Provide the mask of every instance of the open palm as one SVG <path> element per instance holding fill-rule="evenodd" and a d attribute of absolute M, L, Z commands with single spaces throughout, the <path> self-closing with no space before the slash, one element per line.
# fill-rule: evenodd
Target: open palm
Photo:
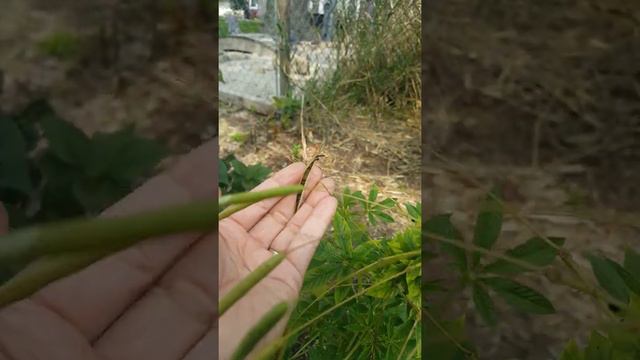
<path fill-rule="evenodd" d="M 0 360 L 138 360 L 143 359 L 166 360 L 197 360 L 213 358 L 217 343 L 216 320 L 215 256 L 216 234 L 181 234 L 144 242 L 100 261 L 77 273 L 50 284 L 29 298 L 12 304 L 0 310 Z M 189 202 L 197 199 L 216 198 L 214 158 L 217 152 L 217 145 L 212 141 L 185 157 L 170 171 L 154 178 L 123 200 L 105 212 L 104 216 L 119 216 L 173 204 Z M 6 212 L 0 210 L 0 233 L 7 230 Z"/>
<path fill-rule="evenodd" d="M 219 320 L 219 359 L 224 360 L 229 359 L 241 339 L 258 320 L 278 302 L 287 301 L 292 305 L 300 290 L 305 272 L 321 238 L 331 222 L 337 206 L 337 200 L 330 195 L 334 186 L 330 179 L 322 179 L 320 168 L 314 167 L 309 174 L 305 188 L 305 200 L 299 210 L 295 211 L 296 195 L 265 200 L 246 208 L 219 222 L 219 280 L 220 296 L 224 296 L 231 288 L 272 255 L 272 251 L 286 252 L 286 259 L 267 276 L 229 309 Z M 303 175 L 305 167 L 303 163 L 295 163 L 280 171 L 260 185 L 254 190 L 263 190 L 274 187 L 299 183 Z M 283 332 L 286 322 L 284 318 L 258 345 L 256 350 Z"/>

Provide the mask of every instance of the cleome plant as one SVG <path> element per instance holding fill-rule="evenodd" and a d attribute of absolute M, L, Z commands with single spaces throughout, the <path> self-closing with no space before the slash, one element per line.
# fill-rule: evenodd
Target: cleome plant
<path fill-rule="evenodd" d="M 630 248 L 626 249 L 623 265 L 601 254 L 589 253 L 582 254 L 589 260 L 597 284 L 592 284 L 583 274 L 573 255 L 563 248 L 565 239 L 555 237 L 548 237 L 538 233 L 526 241 L 503 252 L 492 250 L 500 236 L 505 208 L 495 190 L 488 193 L 477 216 L 471 242 L 466 242 L 461 233 L 452 223 L 450 214 L 433 215 L 424 222 L 424 246 L 429 251 L 422 256 L 428 262 L 443 255 L 447 256 L 457 279 L 445 287 L 443 279 L 429 279 L 423 283 L 425 326 L 425 350 L 433 359 L 478 359 L 474 345 L 465 336 L 464 315 L 454 320 L 440 318 L 433 311 L 443 312 L 442 304 L 446 305 L 462 291 L 469 290 L 472 306 L 487 326 L 495 327 L 499 321 L 499 314 L 494 302 L 494 298 L 500 298 L 514 310 L 533 315 L 547 315 L 555 313 L 554 305 L 540 292 L 522 283 L 518 278 L 524 275 L 542 276 L 559 286 L 566 286 L 578 291 L 598 305 L 603 319 L 598 327 L 593 330 L 586 344 L 582 348 L 573 340 L 569 340 L 558 359 L 565 360 L 612 359 L 630 360 L 640 358 L 640 339 L 637 335 L 640 327 L 640 254 Z M 556 261 L 569 270 L 572 278 L 564 278 L 549 269 Z M 434 299 L 439 295 L 448 300 L 438 305 Z"/>

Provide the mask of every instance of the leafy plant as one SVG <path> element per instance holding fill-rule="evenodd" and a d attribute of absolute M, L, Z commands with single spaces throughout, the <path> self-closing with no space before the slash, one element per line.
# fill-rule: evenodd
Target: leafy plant
<path fill-rule="evenodd" d="M 276 111 L 275 120 L 280 122 L 281 126 L 284 128 L 288 128 L 292 126 L 292 121 L 300 110 L 302 106 L 301 100 L 295 97 L 290 93 L 286 96 L 280 97 L 273 97 L 274 104 Z"/>
<path fill-rule="evenodd" d="M 286 358 L 333 359 L 338 354 L 349 359 L 420 359 L 421 329 L 420 321 L 421 301 L 420 284 L 421 280 L 420 259 L 420 204 L 405 204 L 408 216 L 416 220 L 412 225 L 388 238 L 372 238 L 371 226 L 393 220 L 387 212 L 398 204 L 391 198 L 378 199 L 378 191 L 373 187 L 366 197 L 361 191 L 352 192 L 346 188 L 342 194 L 336 215 L 333 220 L 333 230 L 326 240 L 321 241 L 307 272 L 298 304 L 289 323 L 290 338 Z"/>
<path fill-rule="evenodd" d="M 260 164 L 250 165 L 246 165 L 235 157 L 232 153 L 223 158 L 218 160 L 218 182 L 223 194 L 241 192 L 250 190 L 266 179 L 271 172 L 270 169 Z"/>
<path fill-rule="evenodd" d="M 230 135 L 231 140 L 232 140 L 241 144 L 245 142 L 249 136 L 249 133 L 235 132 Z"/>
<path fill-rule="evenodd" d="M 300 144 L 296 143 L 297 144 L 293 144 L 291 148 L 291 154 L 293 159 L 296 160 L 301 160 L 302 158 L 301 152 L 302 148 Z"/>
<path fill-rule="evenodd" d="M 0 182 L 0 201 L 8 208 L 12 228 L 17 228 L 45 221 L 59 220 L 82 216 L 93 216 L 127 194 L 150 174 L 166 153 L 165 149 L 153 141 L 137 136 L 131 127 L 112 133 L 96 133 L 90 138 L 72 124 L 61 119 L 46 101 L 39 100 L 32 103 L 19 113 L 8 116 L 0 117 Z M 4 280 L 13 272 L 8 270 Z"/>

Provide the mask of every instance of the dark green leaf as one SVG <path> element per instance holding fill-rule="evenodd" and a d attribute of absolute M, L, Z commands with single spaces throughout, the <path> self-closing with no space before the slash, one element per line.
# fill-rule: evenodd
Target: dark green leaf
<path fill-rule="evenodd" d="M 375 210 L 371 212 L 377 217 L 380 218 L 383 222 L 388 223 L 393 223 L 394 221 L 392 217 L 386 214 L 379 211 L 375 211 Z"/>
<path fill-rule="evenodd" d="M 552 263 L 557 255 L 557 251 L 543 239 L 539 237 L 534 237 L 523 244 L 519 245 L 514 248 L 507 251 L 506 255 L 523 261 L 535 266 L 546 266 Z M 484 271 L 499 274 L 516 274 L 525 272 L 529 270 L 506 260 L 500 259 L 484 267 Z M 558 246 L 562 246 L 565 240 L 561 238 L 549 238 L 552 242 Z"/>
<path fill-rule="evenodd" d="M 415 206 L 409 203 L 405 203 L 405 206 L 410 217 L 410 218 L 414 219 L 418 220 L 417 219 L 421 218 L 422 214 L 421 213 L 420 205 L 418 202 Z"/>
<path fill-rule="evenodd" d="M 32 184 L 29 172 L 29 165 L 24 140 L 22 135 L 16 124 L 10 118 L 4 117 L 0 117 L 0 188 L 10 189 L 15 190 L 27 195 L 32 191 Z"/>
<path fill-rule="evenodd" d="M 222 188 L 224 192 L 225 190 L 230 184 L 227 166 L 225 165 L 224 161 L 220 160 L 218 162 L 218 183 L 221 188 Z"/>
<path fill-rule="evenodd" d="M 446 214 L 442 215 L 436 215 L 426 221 L 423 228 L 425 237 L 429 240 L 438 240 L 433 235 L 451 240 L 459 241 L 463 245 L 462 236 L 450 221 L 450 214 Z M 465 249 L 448 243 L 441 242 L 441 248 L 453 257 L 454 262 L 462 274 L 467 272 L 467 257 Z"/>
<path fill-rule="evenodd" d="M 614 267 L 618 274 L 622 279 L 628 288 L 630 290 L 636 294 L 640 295 L 640 281 L 635 277 L 621 265 L 607 258 L 607 262 L 613 267 Z"/>
<path fill-rule="evenodd" d="M 601 287 L 605 289 L 611 296 L 623 302 L 627 303 L 629 300 L 629 293 L 623 278 L 620 275 L 616 268 L 609 259 L 605 257 L 592 255 L 588 255 L 588 258 L 591 264 L 592 269 L 597 280 Z"/>
<path fill-rule="evenodd" d="M 628 247 L 625 250 L 624 267 L 627 271 L 633 275 L 636 279 L 640 279 L 640 254 L 632 249 Z"/>
<path fill-rule="evenodd" d="M 385 199 L 381 201 L 378 204 L 384 209 L 382 210 L 386 210 L 395 206 L 396 205 L 396 201 L 390 198 L 385 198 Z"/>
<path fill-rule="evenodd" d="M 167 155 L 167 151 L 163 146 L 152 140 L 138 136 L 131 130 L 126 130 L 106 135 L 118 150 L 114 149 L 121 158 L 109 167 L 109 173 L 111 178 L 120 180 L 126 183 L 131 183 L 143 177 L 147 177 L 163 158 Z"/>
<path fill-rule="evenodd" d="M 108 179 L 82 179 L 74 183 L 73 190 L 75 197 L 78 201 L 83 206 L 86 213 L 92 215 L 96 215 L 115 202 L 126 195 L 130 190 L 128 187 L 120 185 Z"/>
<path fill-rule="evenodd" d="M 477 217 L 474 232 L 473 244 L 486 249 L 490 249 L 494 245 L 498 238 L 502 227 L 502 210 L 500 202 L 498 202 L 490 193 L 485 200 Z M 474 253 L 473 258 L 473 265 L 475 266 L 479 261 L 481 253 Z"/>
<path fill-rule="evenodd" d="M 496 322 L 496 317 L 495 310 L 493 302 L 488 293 L 483 286 L 479 283 L 473 283 L 473 301 L 478 312 L 481 316 L 485 323 L 491 326 L 495 326 Z"/>
<path fill-rule="evenodd" d="M 509 303 L 513 307 L 522 311 L 535 314 L 550 314 L 555 312 L 555 309 L 548 299 L 535 290 L 512 280 L 498 277 L 482 278 L 482 282 L 494 290 Z"/>
<path fill-rule="evenodd" d="M 378 189 L 376 185 L 373 185 L 369 193 L 368 197 L 368 201 L 371 202 L 375 202 L 376 199 L 378 194 Z"/>
<path fill-rule="evenodd" d="M 612 360 L 611 354 L 612 352 L 611 344 L 609 340 L 595 331 L 593 331 L 590 338 L 585 350 L 585 360 Z"/>
<path fill-rule="evenodd" d="M 91 152 L 90 142 L 86 135 L 80 130 L 71 124 L 54 116 L 50 116 L 43 119 L 41 124 L 46 138 L 48 141 L 50 150 L 60 159 L 69 164 L 84 166 Z"/>

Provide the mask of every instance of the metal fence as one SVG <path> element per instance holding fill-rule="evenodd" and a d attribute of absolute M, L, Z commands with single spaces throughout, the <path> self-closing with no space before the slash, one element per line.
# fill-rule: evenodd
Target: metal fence
<path fill-rule="evenodd" d="M 353 44 L 361 40 L 363 31 L 380 36 L 380 40 L 389 42 L 388 36 L 398 31 L 387 23 L 389 18 L 400 18 L 402 23 L 409 7 L 420 10 L 416 0 L 247 0 L 243 9 L 238 9 L 234 16 L 228 19 L 230 31 L 241 37 L 250 38 L 272 49 L 271 53 L 272 61 L 261 60 L 262 67 L 256 67 L 251 61 L 247 51 L 232 55 L 238 58 L 245 56 L 246 64 L 254 70 L 255 76 L 240 76 L 231 80 L 242 83 L 247 91 L 259 88 L 272 92 L 273 96 L 300 95 L 310 83 L 317 83 L 327 79 L 332 75 L 341 60 L 348 56 Z M 247 14 L 255 15 L 262 23 L 260 34 L 241 33 L 238 21 Z M 269 76 L 273 82 L 267 85 L 263 81 L 258 84 L 259 78 Z M 406 32 L 415 32 L 419 40 L 419 23 L 416 29 L 407 27 Z M 394 52 L 387 49 L 396 45 L 388 43 L 381 45 L 389 54 Z M 375 48 L 375 38 L 370 47 Z M 403 9 L 395 12 L 394 7 Z M 260 56 L 268 56 L 263 51 Z M 265 67 L 272 68 L 271 73 Z M 400 33 L 406 30 L 401 28 Z"/>

